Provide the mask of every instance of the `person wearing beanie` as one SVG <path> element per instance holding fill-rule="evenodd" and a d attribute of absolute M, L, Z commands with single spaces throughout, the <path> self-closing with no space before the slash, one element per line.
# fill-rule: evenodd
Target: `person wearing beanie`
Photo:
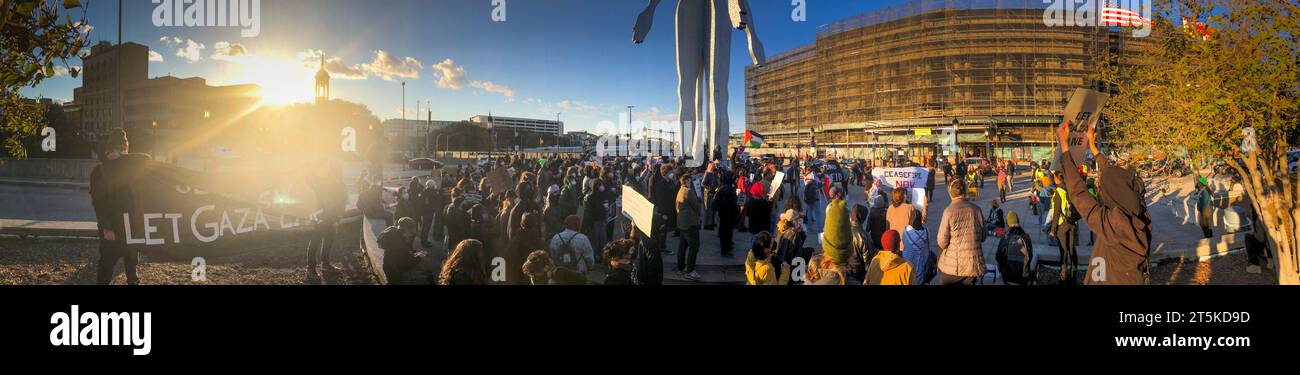
<path fill-rule="evenodd" d="M 938 265 L 940 273 L 940 283 L 944 285 L 975 285 L 986 272 L 983 256 L 982 243 L 986 237 L 983 214 L 980 207 L 969 201 L 966 194 L 967 182 L 957 178 L 949 184 L 949 192 L 952 202 L 943 212 L 937 237 L 940 254 Z"/>
<path fill-rule="evenodd" d="M 1006 220 L 1009 230 L 999 241 L 995 255 L 999 271 L 1002 275 L 1003 283 L 1018 284 L 1028 284 L 1034 281 L 1034 272 L 1037 261 L 1034 256 L 1032 238 L 1023 230 L 1017 213 L 1013 211 L 1007 213 Z"/>
<path fill-rule="evenodd" d="M 96 217 L 97 227 L 99 234 L 99 257 L 96 281 L 98 285 L 110 285 L 115 275 L 115 269 L 119 259 L 124 263 L 127 285 L 138 285 L 139 281 L 137 272 L 138 250 L 126 243 L 124 214 L 130 211 L 134 205 L 133 195 L 131 191 L 133 171 L 149 160 L 148 154 L 129 154 L 129 141 L 124 130 L 118 129 L 116 136 L 108 138 L 104 146 L 103 161 L 93 169 L 89 177 L 89 192 Z"/>
<path fill-rule="evenodd" d="M 386 228 L 379 236 L 377 240 L 379 246 L 383 251 L 383 269 L 389 285 L 405 283 L 413 279 L 411 274 L 419 264 L 422 254 L 417 254 L 414 249 L 414 240 L 419 232 L 419 222 L 410 217 L 403 217 L 398 219 L 396 225 Z"/>
<path fill-rule="evenodd" d="M 824 231 L 821 236 L 821 241 L 823 258 L 820 270 L 822 274 L 817 283 L 819 285 L 857 285 L 860 279 L 853 277 L 852 270 L 859 261 L 852 258 L 852 237 L 849 218 L 842 192 L 836 187 L 831 190 L 831 200 L 827 205 Z"/>
<path fill-rule="evenodd" d="M 746 200 L 744 211 L 747 221 L 747 227 L 750 234 L 755 235 L 761 232 L 768 232 L 773 228 L 772 217 L 773 205 L 767 198 L 766 190 L 762 181 L 754 181 L 749 186 L 749 194 Z"/>
<path fill-rule="evenodd" d="M 913 267 L 907 260 L 900 255 L 900 244 L 901 238 L 899 232 L 890 229 L 881 238 L 883 250 L 876 254 L 867 270 L 867 275 L 865 285 L 910 285 L 913 278 Z"/>

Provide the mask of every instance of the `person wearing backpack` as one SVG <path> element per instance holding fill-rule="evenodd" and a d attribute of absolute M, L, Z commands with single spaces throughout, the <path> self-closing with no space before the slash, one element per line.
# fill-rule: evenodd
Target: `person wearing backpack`
<path fill-rule="evenodd" d="M 1034 254 L 1031 237 L 1024 231 L 1020 224 L 1017 213 L 1013 211 L 1007 214 L 1007 224 L 1010 229 L 999 241 L 995 256 L 999 271 L 1002 275 L 1003 284 L 1027 285 L 1035 282 L 1036 276 L 1035 272 L 1037 261 Z"/>
<path fill-rule="evenodd" d="M 1077 254 L 1077 223 L 1080 215 L 1071 207 L 1067 192 L 1065 188 L 1064 176 L 1062 172 L 1057 171 L 1055 175 L 1056 191 L 1052 199 L 1052 215 L 1051 230 L 1057 240 L 1061 263 L 1060 281 L 1062 285 L 1071 285 L 1076 284 L 1076 279 L 1078 259 Z"/>
<path fill-rule="evenodd" d="M 917 215 L 901 235 L 902 249 L 901 255 L 913 268 L 912 273 L 913 279 L 910 285 L 926 285 L 937 276 L 937 258 L 931 249 L 929 233 L 922 218 Z"/>
<path fill-rule="evenodd" d="M 581 273 L 586 274 L 594 263 L 594 250 L 588 237 L 578 231 L 582 220 L 576 215 L 570 215 L 565 220 L 565 230 L 552 237 L 549 243 L 550 257 L 554 266 L 567 268 Z"/>

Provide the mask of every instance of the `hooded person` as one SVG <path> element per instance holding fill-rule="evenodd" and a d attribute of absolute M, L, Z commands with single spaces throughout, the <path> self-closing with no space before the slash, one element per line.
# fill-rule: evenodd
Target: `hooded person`
<path fill-rule="evenodd" d="M 1065 182 L 1071 203 L 1090 229 L 1097 234 L 1096 244 L 1093 248 L 1085 283 L 1089 285 L 1133 285 L 1146 283 L 1147 278 L 1149 253 L 1152 235 L 1150 215 L 1144 203 L 1145 185 L 1132 171 L 1110 164 L 1108 158 L 1101 154 L 1096 146 L 1095 133 L 1090 129 L 1087 136 L 1091 151 L 1098 156 L 1097 161 L 1100 178 L 1098 197 L 1094 198 L 1088 193 L 1086 183 L 1081 176 L 1066 172 Z M 1062 143 L 1061 167 L 1069 171 L 1077 168 L 1077 163 L 1068 152 L 1068 144 Z M 1068 137 L 1069 120 L 1057 130 L 1058 139 L 1062 138 L 1063 130 Z"/>
<path fill-rule="evenodd" d="M 127 244 L 124 215 L 134 209 L 134 195 L 131 188 L 150 158 L 148 154 L 129 154 L 129 141 L 125 131 L 119 129 L 116 135 L 107 139 L 105 146 L 104 160 L 93 169 L 89 177 L 89 192 L 96 219 L 99 238 L 99 250 L 100 256 L 97 272 L 97 285 L 109 285 L 114 278 L 115 269 L 119 259 L 123 261 L 128 285 L 139 285 L 136 267 L 138 263 L 138 250 L 133 246 Z"/>
<path fill-rule="evenodd" d="M 913 267 L 905 258 L 900 255 L 900 233 L 894 230 L 889 230 L 880 238 L 883 250 L 877 253 L 867 268 L 867 275 L 865 285 L 910 285 L 913 279 Z"/>
<path fill-rule="evenodd" d="M 859 283 L 858 279 L 851 274 L 859 260 L 852 259 L 852 236 L 848 214 L 845 208 L 845 202 L 842 198 L 836 197 L 826 207 L 826 223 L 821 238 L 821 243 L 823 251 L 822 263 L 819 270 L 821 274 L 818 278 L 817 285 L 855 285 Z"/>

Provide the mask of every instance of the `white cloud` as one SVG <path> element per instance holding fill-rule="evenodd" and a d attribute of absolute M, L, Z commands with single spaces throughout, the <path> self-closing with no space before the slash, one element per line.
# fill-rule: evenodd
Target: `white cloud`
<path fill-rule="evenodd" d="M 76 27 L 81 34 L 77 36 L 79 40 L 87 40 L 94 28 L 92 25 L 79 21 L 74 24 L 75 29 Z"/>
<path fill-rule="evenodd" d="M 652 122 L 675 122 L 679 120 L 679 113 L 663 113 L 659 107 L 653 106 L 649 112 L 645 113 L 635 113 L 634 116 L 640 120 Z"/>
<path fill-rule="evenodd" d="M 175 56 L 181 58 L 190 64 L 197 62 L 202 59 L 202 51 L 207 48 L 204 44 L 196 42 L 192 40 L 175 37 L 169 38 L 164 36 L 159 40 L 166 46 L 176 48 Z"/>
<path fill-rule="evenodd" d="M 50 78 L 57 77 L 65 75 L 69 75 L 70 71 L 69 67 L 59 66 L 54 66 L 53 70 L 55 74 Z M 83 69 L 79 66 L 71 66 L 70 68 L 78 71 L 79 73 Z"/>
<path fill-rule="evenodd" d="M 241 44 L 237 43 L 230 43 L 223 41 L 215 43 L 213 47 L 214 52 L 211 56 L 212 60 L 229 61 L 237 61 L 248 55 L 247 48 Z"/>
<path fill-rule="evenodd" d="M 457 65 L 452 59 L 448 58 L 440 63 L 432 65 L 434 69 L 434 75 L 438 77 L 437 87 L 455 90 L 459 90 L 466 87 L 470 87 L 480 89 L 486 92 L 500 94 L 512 101 L 515 94 L 513 89 L 503 84 L 496 83 L 489 81 L 471 81 L 463 66 Z"/>
<path fill-rule="evenodd" d="M 361 65 L 363 69 L 385 80 L 393 81 L 396 78 L 419 79 L 420 72 L 423 68 L 423 64 L 419 61 L 409 56 L 401 59 L 399 59 L 383 50 L 377 50 L 372 63 Z"/>
<path fill-rule="evenodd" d="M 514 91 L 510 87 L 496 84 L 492 82 L 485 81 L 481 82 L 479 81 L 475 81 L 470 84 L 477 88 L 483 89 L 484 91 L 501 94 L 508 98 L 514 98 Z"/>
<path fill-rule="evenodd" d="M 368 78 L 368 73 L 363 69 L 361 65 L 348 65 L 343 62 L 342 58 L 338 57 L 327 57 L 325 64 L 326 71 L 330 74 L 332 79 L 355 80 L 360 80 Z M 320 58 L 323 52 L 319 50 L 311 50 L 297 54 L 299 59 L 305 66 L 314 70 L 319 69 Z"/>
<path fill-rule="evenodd" d="M 455 64 L 453 60 L 449 58 L 442 62 L 432 66 L 436 71 L 435 73 L 439 78 L 436 84 L 438 88 L 447 88 L 455 90 L 459 90 L 469 85 L 469 80 L 464 68 Z"/>
<path fill-rule="evenodd" d="M 150 49 L 148 57 L 149 56 L 148 60 L 152 62 L 164 62 L 164 59 L 161 53 L 151 50 Z"/>
<path fill-rule="evenodd" d="M 173 47 L 181 45 L 185 41 L 178 37 L 168 37 L 164 36 L 160 38 L 160 42 L 169 47 Z"/>

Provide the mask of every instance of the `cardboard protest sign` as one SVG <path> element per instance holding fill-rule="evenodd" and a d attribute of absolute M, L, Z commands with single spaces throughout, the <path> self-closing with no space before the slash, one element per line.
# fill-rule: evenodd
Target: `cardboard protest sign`
<path fill-rule="evenodd" d="M 652 236 L 652 229 L 654 213 L 654 205 L 634 189 L 629 186 L 622 186 L 621 206 L 622 212 L 632 220 L 634 225 L 644 233 L 648 237 Z"/>
<path fill-rule="evenodd" d="M 768 200 L 774 200 L 778 192 L 783 186 L 782 184 L 785 178 L 784 172 L 777 171 L 775 174 L 773 179 L 770 184 L 769 195 Z"/>
<path fill-rule="evenodd" d="M 509 176 L 507 169 L 499 166 L 497 166 L 490 171 L 487 176 L 492 192 L 502 192 L 512 190 L 516 187 L 515 186 Z"/>
<path fill-rule="evenodd" d="M 1088 145 L 1087 144 L 1086 133 L 1089 128 L 1095 126 L 1099 121 L 1102 107 L 1109 98 L 1109 94 L 1087 89 L 1080 88 L 1075 90 L 1065 110 L 1065 119 L 1070 121 L 1070 133 L 1068 141 L 1071 155 L 1077 163 L 1085 160 Z M 1054 157 L 1059 160 L 1059 148 Z"/>
<path fill-rule="evenodd" d="M 872 171 L 873 178 L 879 186 L 891 189 L 905 189 L 910 192 L 912 203 L 916 208 L 924 212 L 926 200 L 926 184 L 929 177 L 929 170 L 919 167 L 906 167 L 904 168 L 874 168 Z"/>

